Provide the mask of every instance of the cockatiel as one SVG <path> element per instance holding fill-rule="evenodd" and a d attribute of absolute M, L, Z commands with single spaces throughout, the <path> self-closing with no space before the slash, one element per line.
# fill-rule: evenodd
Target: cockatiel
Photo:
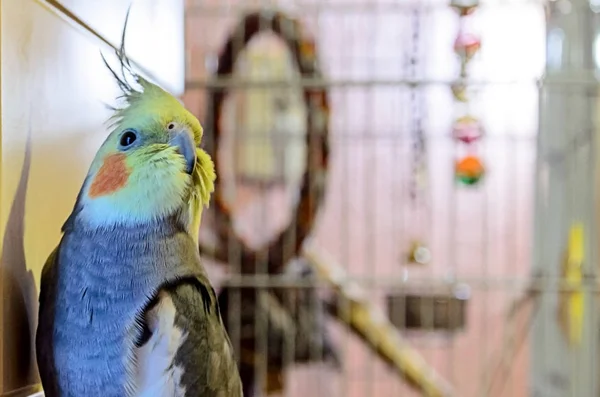
<path fill-rule="evenodd" d="M 117 54 L 121 62 L 121 77 L 110 67 L 123 92 L 124 106 L 116 110 L 110 121 L 112 131 L 97 153 L 77 198 L 73 211 L 62 228 L 63 236 L 58 246 L 50 255 L 42 271 L 38 330 L 36 337 L 37 359 L 46 397 L 202 396 L 242 397 L 242 388 L 231 344 L 223 325 L 215 293 L 200 262 L 197 239 L 202 207 L 208 204 L 216 176 L 212 159 L 199 146 L 203 132 L 200 122 L 170 94 L 135 73 L 127 59 L 122 45 Z M 129 83 L 126 74 L 140 86 L 136 89 Z"/>

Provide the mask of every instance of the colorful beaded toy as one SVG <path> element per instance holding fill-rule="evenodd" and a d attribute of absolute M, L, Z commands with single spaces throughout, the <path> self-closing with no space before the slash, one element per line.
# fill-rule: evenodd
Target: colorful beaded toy
<path fill-rule="evenodd" d="M 455 141 L 468 147 L 469 154 L 455 163 L 455 179 L 464 185 L 470 186 L 475 185 L 481 180 L 485 173 L 483 162 L 475 153 L 474 144 L 480 140 L 484 134 L 484 128 L 477 118 L 469 114 L 456 118 L 452 128 L 452 136 Z M 472 14 L 480 3 L 476 0 L 451 0 L 450 6 L 458 11 L 460 24 L 459 30 L 454 43 L 454 51 L 460 58 L 460 79 L 451 85 L 452 93 L 456 101 L 464 103 L 468 106 L 469 100 L 466 81 L 468 73 L 467 66 L 481 47 L 481 39 L 476 35 L 465 30 L 465 17 Z"/>

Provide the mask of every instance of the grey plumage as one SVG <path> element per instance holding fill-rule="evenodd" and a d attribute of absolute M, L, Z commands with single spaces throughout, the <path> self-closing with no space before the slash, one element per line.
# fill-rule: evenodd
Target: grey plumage
<path fill-rule="evenodd" d="M 241 396 L 241 382 L 237 370 L 237 365 L 233 356 L 233 351 L 229 339 L 224 339 L 223 325 L 219 317 L 218 322 L 214 317 L 214 311 L 219 309 L 213 305 L 211 309 L 212 313 L 195 309 L 205 302 L 191 284 L 180 284 L 168 290 L 178 314 L 176 324 L 181 328 L 189 331 L 186 339 L 177 353 L 174 364 L 197 368 L 197 371 L 184 371 L 181 383 L 191 390 L 195 390 L 197 396 L 211 396 L 218 392 L 223 396 Z M 216 303 L 216 297 L 214 292 L 211 288 L 210 295 L 211 302 Z"/>
<path fill-rule="evenodd" d="M 144 344 L 145 314 L 162 289 L 172 297 L 177 313 L 176 323 L 190 334 L 177 353 L 175 364 L 185 368 L 181 383 L 187 390 L 186 396 L 241 396 L 240 387 L 233 354 L 221 356 L 223 368 L 222 377 L 232 377 L 218 383 L 208 382 L 209 370 L 207 364 L 211 351 L 224 352 L 223 347 L 229 340 L 223 328 L 214 293 L 201 266 L 198 251 L 192 239 L 174 217 L 168 221 L 137 228 L 119 228 L 111 231 L 93 230 L 75 218 L 70 220 L 64 229 L 64 236 L 44 267 L 40 297 L 40 318 L 36 340 L 39 368 L 47 397 L 119 397 L 135 395 L 133 374 L 135 365 L 133 358 L 136 345 Z"/>

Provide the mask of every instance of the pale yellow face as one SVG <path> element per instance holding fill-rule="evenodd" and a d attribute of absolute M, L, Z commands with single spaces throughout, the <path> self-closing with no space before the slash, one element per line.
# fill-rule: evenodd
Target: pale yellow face
<path fill-rule="evenodd" d="M 201 164 L 197 162 L 202 131 L 200 124 L 177 100 L 156 86 L 145 88 L 144 93 L 118 115 L 116 127 L 103 144 L 92 163 L 80 198 L 82 206 L 81 216 L 93 224 L 100 226 L 119 224 L 139 224 L 163 218 L 183 209 L 187 209 L 199 194 L 198 174 L 202 174 Z"/>

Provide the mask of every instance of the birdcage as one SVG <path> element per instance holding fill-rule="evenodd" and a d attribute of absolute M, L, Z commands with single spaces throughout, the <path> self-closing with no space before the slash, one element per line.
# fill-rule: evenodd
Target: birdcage
<path fill-rule="evenodd" d="M 219 177 L 210 212 L 204 216 L 200 248 L 219 291 L 219 305 L 239 363 L 246 396 L 529 396 L 596 396 L 595 311 L 587 281 L 594 275 L 594 137 L 596 94 L 594 53 L 597 5 L 583 0 L 545 2 L 530 0 L 300 0 L 258 1 L 188 0 L 186 8 L 186 102 L 204 124 L 206 149 L 214 156 Z"/>

